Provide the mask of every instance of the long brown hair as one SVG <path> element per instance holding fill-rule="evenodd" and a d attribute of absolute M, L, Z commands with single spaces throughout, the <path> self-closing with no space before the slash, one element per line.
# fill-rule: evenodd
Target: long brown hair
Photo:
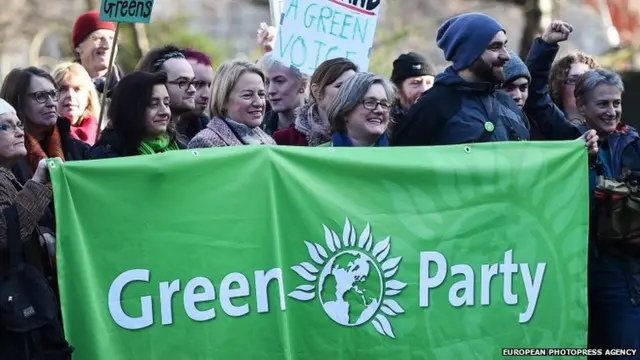
<path fill-rule="evenodd" d="M 143 139 L 145 131 L 145 116 L 147 108 L 151 101 L 154 86 L 159 85 L 165 86 L 167 80 L 167 76 L 165 72 L 151 73 L 140 71 L 135 71 L 123 77 L 114 88 L 111 98 L 111 103 L 108 109 L 107 115 L 110 120 L 112 128 L 122 142 L 124 147 L 125 155 L 129 156 L 138 154 L 138 148 Z M 171 122 L 166 132 L 171 136 L 175 136 L 175 132 Z"/>
<path fill-rule="evenodd" d="M 1 88 L 0 89 L 0 97 L 4 99 L 15 108 L 18 117 L 24 124 L 29 120 L 24 118 L 25 105 L 27 98 L 27 93 L 30 86 L 32 78 L 35 76 L 44 78 L 50 81 L 56 89 L 57 88 L 56 84 L 52 76 L 44 70 L 36 67 L 28 67 L 26 68 L 17 68 L 12 70 L 5 78 Z"/>
<path fill-rule="evenodd" d="M 348 59 L 344 58 L 336 58 L 334 59 L 326 60 L 317 67 L 310 78 L 310 83 L 312 87 L 317 86 L 317 92 L 322 93 L 326 87 L 334 82 L 344 73 L 351 70 L 358 72 L 358 66 Z M 316 103 L 321 99 L 316 98 L 316 95 L 312 89 L 311 94 L 311 99 Z"/>

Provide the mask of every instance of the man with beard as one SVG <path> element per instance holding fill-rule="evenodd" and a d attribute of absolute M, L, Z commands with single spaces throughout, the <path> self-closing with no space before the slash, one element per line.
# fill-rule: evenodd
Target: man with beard
<path fill-rule="evenodd" d="M 179 123 L 181 117 L 195 109 L 195 96 L 196 92 L 202 84 L 196 81 L 193 68 L 189 62 L 185 57 L 181 49 L 173 45 L 165 45 L 165 46 L 153 48 L 140 59 L 134 70 L 155 73 L 161 71 L 167 73 L 167 88 L 170 100 L 171 121 L 174 125 Z"/>
<path fill-rule="evenodd" d="M 408 52 L 400 55 L 393 63 L 393 68 L 391 76 L 391 80 L 398 90 L 398 98 L 391 110 L 393 120 L 391 132 L 398 131 L 405 124 L 407 112 L 423 93 L 432 87 L 437 72 L 436 67 L 423 56 L 414 52 Z"/>
<path fill-rule="evenodd" d="M 497 90 L 505 80 L 504 67 L 510 59 L 507 47 L 507 37 L 503 26 L 490 16 L 479 13 L 467 13 L 453 17 L 442 24 L 437 33 L 437 46 L 443 50 L 445 57 L 452 64 L 442 73 L 438 74 L 433 87 L 422 96 L 409 112 L 406 125 L 393 135 L 392 146 L 414 146 L 458 144 L 479 142 L 518 141 L 530 139 L 529 122 L 522 111 L 506 92 Z M 544 127 L 550 131 L 565 131 L 567 125 L 563 122 Z M 590 149 L 595 146 L 594 134 L 590 133 L 588 137 Z M 576 129 L 576 137 L 580 136 Z"/>

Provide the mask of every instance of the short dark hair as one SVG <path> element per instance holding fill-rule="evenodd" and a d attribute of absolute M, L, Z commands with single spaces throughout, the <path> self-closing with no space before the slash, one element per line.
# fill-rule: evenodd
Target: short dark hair
<path fill-rule="evenodd" d="M 163 62 L 169 59 L 177 57 L 185 58 L 180 48 L 172 44 L 168 44 L 160 47 L 151 48 L 139 61 L 133 71 L 143 71 L 153 73 L 161 71 Z"/>
<path fill-rule="evenodd" d="M 27 93 L 33 77 L 41 77 L 50 81 L 56 89 L 57 87 L 56 82 L 50 74 L 43 69 L 31 66 L 26 68 L 17 68 L 12 70 L 5 78 L 0 91 L 0 97 L 4 99 L 15 108 L 18 118 L 25 124 L 28 120 L 24 118 L 25 102 L 27 98 Z"/>
<path fill-rule="evenodd" d="M 167 76 L 165 72 L 151 73 L 140 71 L 135 71 L 123 77 L 116 85 L 111 96 L 111 101 L 108 111 L 108 116 L 113 129 L 123 143 L 125 156 L 138 155 L 138 148 L 143 138 L 145 131 L 145 118 L 146 110 L 150 103 L 154 86 L 159 85 L 165 86 L 167 80 Z"/>

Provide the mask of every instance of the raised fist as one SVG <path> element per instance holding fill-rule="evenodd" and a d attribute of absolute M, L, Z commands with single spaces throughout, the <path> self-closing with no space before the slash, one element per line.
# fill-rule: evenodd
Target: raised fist
<path fill-rule="evenodd" d="M 555 20 L 551 22 L 542 36 L 542 40 L 549 44 L 556 44 L 560 42 L 568 40 L 570 34 L 573 30 L 572 26 L 566 22 L 558 20 Z"/>

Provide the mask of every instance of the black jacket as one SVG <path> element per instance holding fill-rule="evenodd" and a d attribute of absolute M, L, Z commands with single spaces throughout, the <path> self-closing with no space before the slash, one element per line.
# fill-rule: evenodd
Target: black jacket
<path fill-rule="evenodd" d="M 391 146 L 412 146 L 445 145 L 481 142 L 528 140 L 530 136 L 529 131 L 529 123 L 525 115 L 508 94 L 496 90 L 495 86 L 489 83 L 470 83 L 461 78 L 451 67 L 437 75 L 434 86 L 423 94 L 416 104 L 411 107 L 404 123 L 393 133 Z"/>
<path fill-rule="evenodd" d="M 210 120 L 208 116 L 203 114 L 197 118 L 185 119 L 181 119 L 176 126 L 177 133 L 185 137 L 189 141 L 194 137 L 201 131 L 205 129 Z"/>

